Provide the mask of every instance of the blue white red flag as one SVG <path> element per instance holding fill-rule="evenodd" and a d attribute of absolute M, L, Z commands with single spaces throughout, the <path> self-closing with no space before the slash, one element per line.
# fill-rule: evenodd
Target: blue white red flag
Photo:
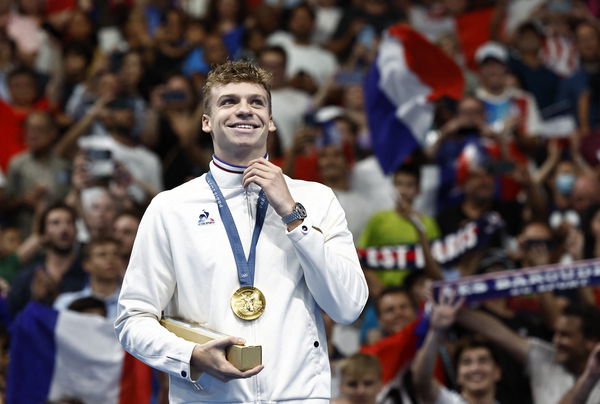
<path fill-rule="evenodd" d="M 11 328 L 10 360 L 8 374 L 6 403 L 11 404 L 42 404 L 49 400 L 56 400 L 67 397 L 79 399 L 87 404 L 146 404 L 150 402 L 152 390 L 151 377 L 151 369 L 123 351 L 115 335 L 112 321 L 97 315 L 80 313 L 71 311 L 58 311 L 33 301 L 16 317 Z"/>
<path fill-rule="evenodd" d="M 384 34 L 378 50 L 378 54 L 365 79 L 365 88 L 366 106 L 373 149 L 385 173 L 389 173 L 399 166 L 407 156 L 417 147 L 423 144 L 425 136 L 432 126 L 434 113 L 434 102 L 443 97 L 447 97 L 457 100 L 462 98 L 464 90 L 464 80 L 462 72 L 456 63 L 438 47 L 430 42 L 422 35 L 406 24 L 399 24 L 388 29 Z"/>

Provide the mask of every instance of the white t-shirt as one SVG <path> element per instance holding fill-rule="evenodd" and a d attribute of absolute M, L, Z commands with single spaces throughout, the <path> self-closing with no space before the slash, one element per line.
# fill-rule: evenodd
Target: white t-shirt
<path fill-rule="evenodd" d="M 336 30 L 342 15 L 342 10 L 338 7 L 318 7 L 316 10 L 315 28 L 312 41 L 318 44 L 324 44 L 331 39 Z"/>
<path fill-rule="evenodd" d="M 436 404 L 468 404 L 461 395 L 454 391 L 452 391 L 443 386 L 439 386 L 439 394 L 435 403 Z"/>
<path fill-rule="evenodd" d="M 395 204 L 395 192 L 392 179 L 384 174 L 378 161 L 373 155 L 358 162 L 353 166 L 351 176 L 351 189 L 369 198 L 371 208 L 375 211 L 389 210 L 394 208 Z"/>
<path fill-rule="evenodd" d="M 435 404 L 468 404 L 468 402 L 458 393 L 454 391 L 448 389 L 444 386 L 440 386 L 439 394 Z M 494 404 L 499 404 L 496 400 Z"/>
<path fill-rule="evenodd" d="M 295 131 L 303 125 L 305 115 L 309 110 L 311 103 L 311 98 L 306 93 L 289 87 L 271 90 L 273 117 L 274 122 L 277 128 L 281 144 L 284 151 L 289 148 L 292 144 Z"/>
<path fill-rule="evenodd" d="M 268 44 L 281 46 L 286 51 L 287 57 L 287 61 L 286 74 L 288 78 L 292 78 L 298 73 L 302 71 L 311 76 L 318 85 L 324 85 L 335 73 L 338 67 L 337 60 L 333 54 L 317 45 L 300 45 L 295 43 L 293 37 L 288 32 L 276 32 L 268 38 Z"/>
<path fill-rule="evenodd" d="M 344 191 L 334 189 L 334 192 L 344 211 L 348 225 L 348 228 L 352 234 L 355 244 L 363 230 L 370 218 L 375 212 L 366 196 L 355 191 Z"/>
<path fill-rule="evenodd" d="M 411 6 L 408 15 L 410 24 L 418 31 L 427 37 L 431 41 L 436 41 L 446 34 L 452 34 L 456 32 L 455 18 L 443 15 L 437 16 L 433 15 L 427 7 L 417 6 Z"/>
<path fill-rule="evenodd" d="M 534 338 L 529 338 L 529 350 L 527 358 L 527 371 L 530 377 L 530 383 L 535 404 L 558 404 L 561 399 L 567 391 L 573 387 L 576 381 L 576 377 L 555 361 L 556 348 L 550 343 Z M 596 384 L 587 400 L 587 404 L 596 404 L 600 403 L 600 382 Z"/>

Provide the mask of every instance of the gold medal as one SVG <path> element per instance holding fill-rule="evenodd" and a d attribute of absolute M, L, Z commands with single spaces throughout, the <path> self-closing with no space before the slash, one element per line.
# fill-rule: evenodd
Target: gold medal
<path fill-rule="evenodd" d="M 244 286 L 235 291 L 231 298 L 231 308 L 236 316 L 244 320 L 253 320 L 261 316 L 265 309 L 266 301 L 262 292 L 258 289 L 252 286 Z"/>

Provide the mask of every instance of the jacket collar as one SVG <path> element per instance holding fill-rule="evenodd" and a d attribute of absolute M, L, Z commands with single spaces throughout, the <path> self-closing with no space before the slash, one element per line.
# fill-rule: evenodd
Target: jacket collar
<path fill-rule="evenodd" d="M 219 158 L 213 154 L 213 158 L 209 165 L 209 168 L 219 187 L 226 189 L 237 188 L 241 188 L 243 173 L 247 167 L 228 163 Z M 254 189 L 253 184 L 250 186 Z M 264 158 L 268 158 L 267 154 Z"/>

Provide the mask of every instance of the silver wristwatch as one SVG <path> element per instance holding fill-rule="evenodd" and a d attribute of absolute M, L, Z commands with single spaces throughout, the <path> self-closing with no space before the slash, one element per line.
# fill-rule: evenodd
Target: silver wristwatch
<path fill-rule="evenodd" d="M 307 213 L 306 210 L 302 204 L 298 202 L 296 202 L 295 206 L 292 212 L 286 216 L 282 217 L 282 220 L 285 225 L 287 225 L 296 220 L 301 220 L 307 217 Z"/>

